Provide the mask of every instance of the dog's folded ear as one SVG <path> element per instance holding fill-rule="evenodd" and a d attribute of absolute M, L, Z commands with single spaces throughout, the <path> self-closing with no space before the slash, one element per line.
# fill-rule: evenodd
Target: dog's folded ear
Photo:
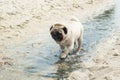
<path fill-rule="evenodd" d="M 63 30 L 66 35 L 67 33 L 67 29 L 64 25 Z"/>
<path fill-rule="evenodd" d="M 50 32 L 53 27 L 52 25 L 50 28 Z"/>

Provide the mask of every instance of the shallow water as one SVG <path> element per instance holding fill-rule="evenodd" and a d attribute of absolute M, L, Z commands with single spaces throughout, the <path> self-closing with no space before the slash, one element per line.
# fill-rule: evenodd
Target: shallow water
<path fill-rule="evenodd" d="M 13 56 L 18 60 L 19 65 L 19 69 L 23 71 L 25 74 L 26 75 L 36 75 L 41 79 L 45 80 L 52 79 L 62 80 L 68 76 L 68 73 L 72 72 L 72 71 L 80 69 L 82 70 L 86 69 L 80 64 L 83 62 L 89 62 L 91 58 L 91 57 L 94 53 L 91 52 L 96 48 L 95 46 L 100 42 L 106 38 L 109 37 L 112 32 L 118 27 L 117 25 L 120 20 L 117 18 L 120 17 L 120 16 L 118 12 L 120 9 L 120 7 L 115 7 L 115 8 L 105 12 L 105 13 L 95 18 L 91 21 L 83 24 L 85 29 L 84 36 L 83 49 L 80 53 L 79 55 L 70 55 L 65 61 L 61 61 L 59 58 L 59 56 L 61 52 L 59 47 L 55 42 L 50 36 L 48 33 L 35 35 L 27 41 L 26 41 L 19 45 L 14 45 L 9 47 L 9 49 L 14 51 L 18 54 L 21 54 L 22 56 L 17 55 Z M 16 66 L 16 71 L 18 68 L 16 64 Z"/>

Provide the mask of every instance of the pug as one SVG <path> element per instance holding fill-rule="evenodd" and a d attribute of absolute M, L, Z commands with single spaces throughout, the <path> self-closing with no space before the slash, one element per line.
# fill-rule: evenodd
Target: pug
<path fill-rule="evenodd" d="M 53 24 L 50 28 L 50 33 L 52 37 L 56 42 L 57 43 L 58 43 L 62 51 L 61 55 L 60 56 L 61 59 L 65 59 L 69 53 L 73 50 L 73 49 L 75 45 L 73 44 L 77 41 L 78 46 L 76 50 L 76 52 L 79 52 L 81 49 L 81 47 L 83 39 L 83 26 L 82 25 L 77 18 L 74 18 L 70 19 L 70 20 L 63 23 L 57 23 Z"/>

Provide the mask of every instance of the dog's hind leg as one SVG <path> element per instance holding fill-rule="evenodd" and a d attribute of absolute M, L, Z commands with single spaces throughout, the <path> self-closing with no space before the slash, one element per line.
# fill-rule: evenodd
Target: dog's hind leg
<path fill-rule="evenodd" d="M 78 53 L 81 49 L 83 38 L 83 33 L 81 31 L 81 35 L 78 39 L 78 46 L 77 51 Z"/>

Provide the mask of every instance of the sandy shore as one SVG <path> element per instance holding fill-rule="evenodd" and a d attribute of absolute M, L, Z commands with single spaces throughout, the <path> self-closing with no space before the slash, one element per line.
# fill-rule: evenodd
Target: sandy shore
<path fill-rule="evenodd" d="M 15 60 L 12 56 L 18 55 L 22 57 L 26 57 L 29 53 L 23 55 L 23 54 L 14 53 L 13 51 L 8 50 L 8 47 L 16 45 L 20 45 L 24 42 L 29 40 L 33 35 L 40 34 L 45 34 L 49 33 L 49 28 L 51 24 L 57 21 L 62 20 L 66 20 L 71 15 L 79 16 L 79 18 L 81 22 L 85 22 L 91 20 L 92 18 L 101 14 L 105 11 L 110 9 L 113 8 L 114 3 L 113 0 L 82 0 L 79 2 L 76 0 L 57 0 L 59 1 L 53 0 L 36 0 L 36 3 L 34 0 L 30 0 L 29 2 L 26 0 L 0 0 L 0 51 L 0 80 L 40 80 L 36 75 L 31 76 L 25 75 L 25 74 L 19 66 L 16 58 Z M 119 29 L 113 33 L 110 38 L 99 44 L 98 45 L 93 53 L 95 54 L 91 63 L 86 63 L 82 64 L 87 68 L 86 72 L 77 71 L 70 73 L 69 80 L 119 80 L 120 78 L 120 29 Z M 17 65 L 18 71 L 15 71 L 14 68 L 16 68 Z"/>
<path fill-rule="evenodd" d="M 108 38 L 101 43 L 97 46 L 95 51 L 92 52 L 96 55 L 94 55 L 91 62 L 90 63 L 86 63 L 84 64 L 83 62 L 84 68 L 85 66 L 87 70 L 83 72 L 79 71 L 76 71 L 70 74 L 70 76 L 68 80 L 82 80 L 80 79 L 87 80 L 119 80 L 120 78 L 120 31 L 119 31 L 120 29 L 120 28 L 112 34 L 111 37 Z M 79 75 L 80 74 L 82 75 Z"/>
<path fill-rule="evenodd" d="M 120 78 L 120 34 L 119 30 L 120 30 L 119 28 L 118 31 L 114 31 L 116 32 L 112 34 L 111 37 L 104 42 L 98 45 L 97 50 L 95 52 L 95 56 L 93 58 L 94 63 L 95 61 L 95 65 L 92 67 L 88 69 L 91 70 L 93 74 L 93 78 L 90 80 L 106 80 L 104 79 L 109 80 L 119 80 Z"/>
<path fill-rule="evenodd" d="M 98 15 L 103 13 L 103 12 L 112 8 L 113 8 L 114 4 L 114 1 L 112 0 L 93 0 L 95 1 L 88 0 L 84 0 L 79 2 L 76 0 L 72 0 L 68 1 L 66 0 L 60 1 L 62 0 L 55 1 L 57 0 L 50 1 L 44 0 L 40 1 L 38 0 L 35 2 L 34 0 L 30 0 L 29 2 L 26 0 L 20 0 L 22 1 L 17 0 L 13 0 L 9 1 L 10 0 L 4 0 L 6 1 L 1 0 L 0 3 L 0 37 L 0 53 L 1 53 L 0 55 L 3 55 L 7 53 L 5 52 L 4 52 L 7 47 L 11 45 L 19 44 L 27 40 L 34 35 L 39 34 L 45 33 L 49 33 L 49 31 L 50 25 L 57 21 L 66 20 L 72 15 L 77 16 L 79 16 L 79 18 L 81 22 L 85 22 L 90 20 L 94 17 Z M 53 17 L 54 15 L 54 19 Z"/>

